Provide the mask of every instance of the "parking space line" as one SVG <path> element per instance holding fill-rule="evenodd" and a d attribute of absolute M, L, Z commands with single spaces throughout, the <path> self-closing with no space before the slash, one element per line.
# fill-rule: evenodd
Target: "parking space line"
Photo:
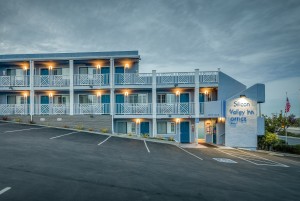
<path fill-rule="evenodd" d="M 5 131 L 4 133 L 18 132 L 23 131 L 30 130 L 43 129 L 47 127 L 43 127 L 41 128 L 32 128 L 17 130 Z"/>
<path fill-rule="evenodd" d="M 110 136 L 108 137 L 104 140 L 97 145 L 99 146 L 105 142 L 111 137 L 113 136 Z"/>
<path fill-rule="evenodd" d="M 58 138 L 69 135 L 74 134 L 79 132 L 72 132 L 70 133 L 69 133 L 57 136 L 49 138 L 50 140 Z"/>
<path fill-rule="evenodd" d="M 192 153 L 184 149 L 179 146 L 177 146 L 178 148 L 191 155 L 195 157 L 200 160 L 204 160 L 203 159 Z"/>
<path fill-rule="evenodd" d="M 149 154 L 150 152 L 150 151 L 146 143 L 146 140 L 144 140 L 144 143 L 146 148 L 148 152 Z"/>
<path fill-rule="evenodd" d="M 0 195 L 11 189 L 11 187 L 7 187 L 5 188 L 0 191 Z"/>
<path fill-rule="evenodd" d="M 252 154 L 239 150 L 226 150 L 215 149 L 217 150 L 228 155 L 235 157 L 253 164 L 260 166 L 264 165 L 269 166 L 290 167 L 281 163 L 264 158 L 256 155 Z"/>

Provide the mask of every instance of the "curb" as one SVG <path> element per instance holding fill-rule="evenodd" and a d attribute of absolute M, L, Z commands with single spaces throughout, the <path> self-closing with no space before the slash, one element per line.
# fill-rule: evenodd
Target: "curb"
<path fill-rule="evenodd" d="M 270 155 L 285 157 L 291 157 L 300 158 L 300 155 L 294 154 L 285 153 L 281 152 L 263 151 L 265 150 L 256 150 L 256 152 L 269 154 Z"/>

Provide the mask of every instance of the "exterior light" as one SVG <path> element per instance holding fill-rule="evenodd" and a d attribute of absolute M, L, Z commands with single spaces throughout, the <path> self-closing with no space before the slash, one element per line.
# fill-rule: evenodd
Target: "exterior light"
<path fill-rule="evenodd" d="M 102 66 L 98 64 L 97 67 L 97 69 L 100 69 L 101 67 Z"/>
<path fill-rule="evenodd" d="M 246 98 L 246 95 L 240 95 L 240 98 Z"/>
<path fill-rule="evenodd" d="M 176 121 L 176 123 L 180 123 L 180 118 L 177 118 Z"/>
<path fill-rule="evenodd" d="M 176 95 L 179 96 L 180 95 L 180 91 L 176 91 Z"/>
<path fill-rule="evenodd" d="M 209 94 L 208 93 L 208 91 L 205 91 L 205 95 Z"/>
<path fill-rule="evenodd" d="M 97 92 L 97 97 L 100 97 L 101 96 L 101 92 Z"/>
<path fill-rule="evenodd" d="M 129 68 L 129 64 L 127 64 L 129 63 L 125 64 L 125 68 L 129 69 L 127 68 Z"/>
<path fill-rule="evenodd" d="M 126 91 L 125 94 L 125 96 L 128 96 L 128 91 Z"/>
<path fill-rule="evenodd" d="M 49 93 L 49 97 L 53 97 L 53 94 L 51 93 Z"/>
<path fill-rule="evenodd" d="M 27 94 L 25 92 L 24 94 L 24 98 L 27 98 Z"/>
<path fill-rule="evenodd" d="M 23 66 L 23 69 L 26 71 L 27 70 L 27 66 Z"/>
<path fill-rule="evenodd" d="M 53 67 L 51 66 L 49 66 L 49 68 L 51 71 Z"/>
<path fill-rule="evenodd" d="M 136 119 L 136 123 L 139 124 L 140 123 L 140 119 Z"/>

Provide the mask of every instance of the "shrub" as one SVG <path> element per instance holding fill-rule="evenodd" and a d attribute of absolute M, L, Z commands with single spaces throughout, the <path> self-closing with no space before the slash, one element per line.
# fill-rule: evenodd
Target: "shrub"
<path fill-rule="evenodd" d="M 15 122 L 19 122 L 18 123 L 22 121 L 20 118 L 15 118 Z"/>
<path fill-rule="evenodd" d="M 2 120 L 7 121 L 8 119 L 8 117 L 7 116 L 3 116 L 2 119 Z"/>
<path fill-rule="evenodd" d="M 34 124 L 36 123 L 32 120 L 29 120 L 29 124 Z"/>
<path fill-rule="evenodd" d="M 149 134 L 141 134 L 143 138 L 148 138 L 149 136 Z"/>
<path fill-rule="evenodd" d="M 168 141 L 174 141 L 174 136 L 173 138 L 172 136 L 168 138 Z"/>
<path fill-rule="evenodd" d="M 80 130 L 84 130 L 84 129 L 83 125 L 79 124 L 80 125 L 76 125 L 75 128 L 75 129 Z"/>
<path fill-rule="evenodd" d="M 128 137 L 129 135 L 131 138 L 132 134 L 133 133 L 128 133 Z"/>
<path fill-rule="evenodd" d="M 67 125 L 62 126 L 65 128 L 69 128 L 69 126 Z"/>
<path fill-rule="evenodd" d="M 89 128 L 88 131 L 94 131 L 94 129 L 93 128 Z"/>
<path fill-rule="evenodd" d="M 100 132 L 104 133 L 108 133 L 108 129 L 106 128 L 102 128 L 101 127 Z"/>
<path fill-rule="evenodd" d="M 285 152 L 296 154 L 300 154 L 300 145 L 291 145 L 281 144 L 277 144 L 279 145 L 275 145 L 273 148 L 274 151 Z"/>

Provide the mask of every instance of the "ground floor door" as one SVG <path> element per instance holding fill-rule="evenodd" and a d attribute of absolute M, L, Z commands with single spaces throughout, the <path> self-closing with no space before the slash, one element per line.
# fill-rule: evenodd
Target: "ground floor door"
<path fill-rule="evenodd" d="M 190 141 L 190 123 L 188 122 L 181 122 L 180 125 L 180 139 L 181 143 L 189 143 Z"/>
<path fill-rule="evenodd" d="M 150 131 L 149 126 L 149 122 L 141 122 L 141 132 L 140 130 L 141 135 L 144 134 L 149 134 L 149 129 Z"/>

